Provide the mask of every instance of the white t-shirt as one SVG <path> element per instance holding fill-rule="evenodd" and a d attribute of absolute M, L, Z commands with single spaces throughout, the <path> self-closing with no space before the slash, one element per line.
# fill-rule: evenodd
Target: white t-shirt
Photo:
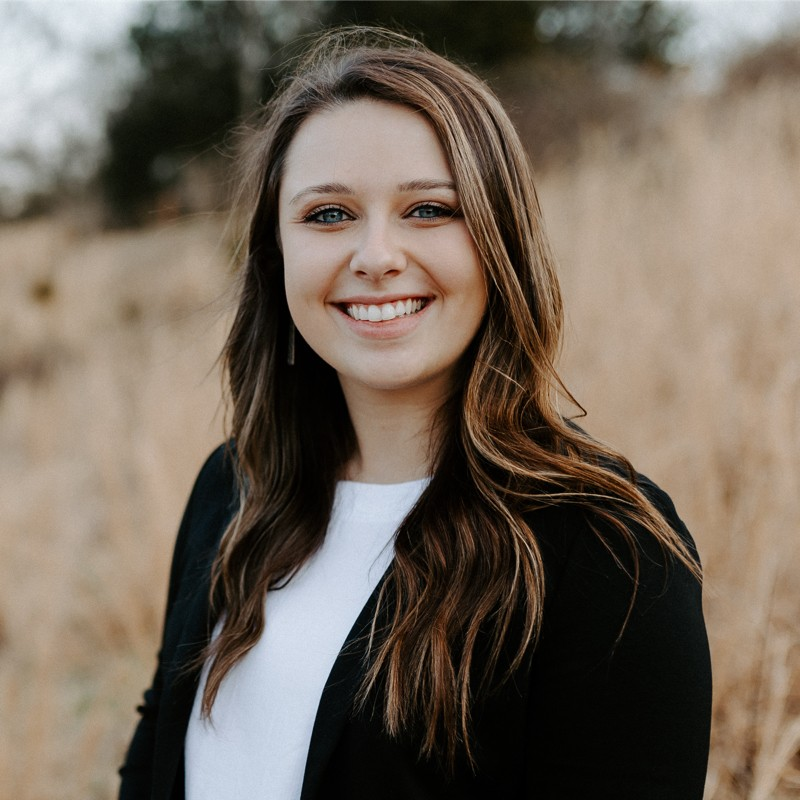
<path fill-rule="evenodd" d="M 397 528 L 426 487 L 428 479 L 390 485 L 343 482 L 338 483 L 331 519 L 323 544 L 284 588 L 267 593 L 265 629 L 258 643 L 231 670 L 222 683 L 208 721 L 200 718 L 200 703 L 208 670 L 203 671 L 188 727 L 185 744 L 186 800 L 293 800 L 300 797 L 310 739 L 321 695 L 332 667 L 351 628 L 393 558 L 393 538 Z"/>

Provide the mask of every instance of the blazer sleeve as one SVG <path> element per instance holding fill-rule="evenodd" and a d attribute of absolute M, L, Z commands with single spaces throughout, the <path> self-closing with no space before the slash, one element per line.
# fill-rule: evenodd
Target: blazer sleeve
<path fill-rule="evenodd" d="M 161 644 L 157 659 L 157 666 L 151 685 L 144 693 L 143 703 L 137 707 L 140 718 L 119 773 L 121 777 L 119 800 L 145 800 L 151 796 L 153 777 L 153 761 L 156 744 L 160 706 L 166 671 L 167 648 L 166 633 L 176 611 L 183 588 L 183 578 L 191 564 L 196 562 L 198 553 L 207 543 L 200 540 L 208 529 L 206 523 L 209 516 L 219 516 L 210 513 L 210 509 L 231 504 L 233 481 L 225 444 L 211 454 L 203 466 L 195 482 L 180 524 L 172 559 L 166 608 Z"/>
<path fill-rule="evenodd" d="M 711 671 L 699 581 L 673 557 L 667 556 L 650 533 L 633 530 L 638 546 L 639 583 L 634 595 L 634 559 L 620 535 L 611 530 L 602 531 L 611 548 L 606 547 L 585 522 L 573 532 L 572 544 L 546 604 L 542 632 L 532 663 L 527 766 L 527 796 L 541 800 L 645 800 L 702 800 L 708 755 L 711 707 Z M 694 543 L 666 494 L 644 478 L 639 484 L 693 551 Z"/>

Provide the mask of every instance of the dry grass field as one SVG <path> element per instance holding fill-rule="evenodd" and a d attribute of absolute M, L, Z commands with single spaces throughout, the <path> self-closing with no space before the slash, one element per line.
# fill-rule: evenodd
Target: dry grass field
<path fill-rule="evenodd" d="M 782 800 L 800 794 L 800 197 L 800 89 L 779 80 L 723 99 L 670 99 L 635 140 L 602 129 L 587 133 L 579 157 L 540 176 L 540 194 L 562 268 L 570 321 L 563 365 L 568 384 L 588 410 L 587 428 L 627 453 L 637 466 L 669 490 L 699 544 L 707 572 L 706 608 L 716 670 L 713 745 L 706 800 Z M 66 217 L 0 226 L 0 800 L 104 800 L 116 794 L 116 770 L 134 723 L 134 707 L 153 670 L 172 541 L 190 484 L 205 454 L 222 436 L 224 416 L 215 361 L 226 327 L 229 252 L 218 217 L 193 218 L 132 233 L 82 234 Z"/>

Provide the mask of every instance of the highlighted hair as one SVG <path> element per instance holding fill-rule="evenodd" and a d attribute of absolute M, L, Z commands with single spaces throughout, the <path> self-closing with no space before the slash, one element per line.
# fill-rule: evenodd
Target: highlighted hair
<path fill-rule="evenodd" d="M 693 556 L 637 485 L 629 463 L 582 432 L 559 412 L 559 397 L 575 403 L 554 370 L 562 332 L 562 300 L 528 161 L 516 131 L 495 95 L 476 76 L 402 35 L 369 28 L 349 28 L 322 35 L 272 98 L 254 135 L 241 200 L 250 210 L 239 307 L 223 355 L 228 375 L 241 494 L 239 510 L 225 534 L 212 573 L 212 604 L 225 617 L 221 632 L 202 655 L 211 664 L 201 707 L 209 715 L 223 678 L 262 635 L 267 591 L 286 582 L 324 540 L 338 477 L 356 448 L 355 436 L 335 373 L 298 337 L 294 367 L 286 364 L 290 318 L 284 294 L 282 258 L 277 238 L 278 194 L 287 148 L 304 120 L 321 110 L 364 98 L 403 105 L 426 115 L 447 155 L 465 218 L 485 272 L 489 296 L 486 316 L 460 367 L 460 378 L 431 431 L 433 479 L 396 534 L 394 561 L 382 589 L 369 644 L 368 666 L 358 701 L 377 698 L 386 731 L 395 737 L 412 727 L 422 731 L 422 757 L 437 757 L 452 768 L 459 751 L 474 763 L 470 716 L 474 699 L 509 677 L 534 645 L 542 620 L 544 577 L 539 545 L 528 523 L 531 509 L 545 505 L 576 505 L 623 536 L 637 560 L 632 527 L 650 532 L 669 554 L 700 575 Z M 478 678 L 470 673 L 479 639 L 489 668 Z"/>

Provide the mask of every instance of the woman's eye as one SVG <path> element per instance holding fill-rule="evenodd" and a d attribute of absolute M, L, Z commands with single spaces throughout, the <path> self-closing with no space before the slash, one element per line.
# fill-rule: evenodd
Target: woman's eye
<path fill-rule="evenodd" d="M 453 216 L 453 211 L 449 208 L 445 206 L 436 204 L 424 204 L 414 208 L 411 212 L 410 216 L 422 219 L 434 219 Z"/>
<path fill-rule="evenodd" d="M 327 208 L 317 209 L 306 216 L 304 221 L 308 222 L 332 225 L 340 223 L 351 217 L 342 209 L 337 207 L 329 207 Z"/>

